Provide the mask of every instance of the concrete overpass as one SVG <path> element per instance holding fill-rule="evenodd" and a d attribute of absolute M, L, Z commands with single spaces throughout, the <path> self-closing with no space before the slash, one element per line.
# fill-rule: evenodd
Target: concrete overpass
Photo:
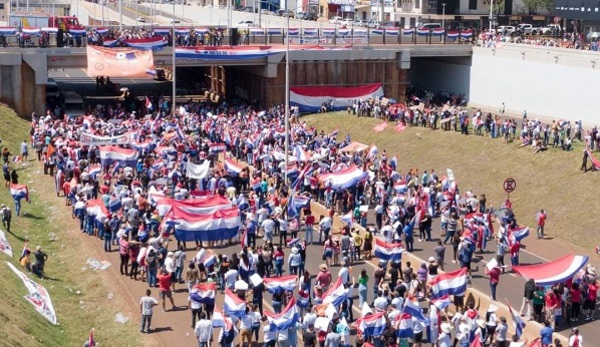
<path fill-rule="evenodd" d="M 298 50 L 290 52 L 292 85 L 316 85 L 337 84 L 354 85 L 376 82 L 383 82 L 385 94 L 401 99 L 405 90 L 401 86 L 407 83 L 406 72 L 411 66 L 411 59 L 427 57 L 461 57 L 470 58 L 472 54 L 472 45 L 381 45 L 357 46 L 343 50 Z M 0 51 L 0 100 L 12 106 L 19 113 L 25 115 L 31 114 L 35 110 L 39 113 L 45 113 L 45 87 L 50 69 L 87 68 L 86 48 L 43 48 L 23 49 L 16 47 L 8 47 Z M 221 60 L 204 61 L 196 59 L 177 59 L 176 66 L 181 67 L 208 67 L 206 74 L 213 81 L 222 81 L 218 84 L 210 83 L 212 89 L 223 95 L 233 95 L 233 90 L 228 88 L 225 81 L 235 80 L 237 91 L 252 99 L 259 97 L 266 104 L 273 104 L 282 102 L 284 98 L 284 69 L 283 71 L 285 53 L 281 52 L 267 57 L 241 61 Z M 155 62 L 157 67 L 172 67 L 172 50 L 167 48 L 155 53 Z"/>

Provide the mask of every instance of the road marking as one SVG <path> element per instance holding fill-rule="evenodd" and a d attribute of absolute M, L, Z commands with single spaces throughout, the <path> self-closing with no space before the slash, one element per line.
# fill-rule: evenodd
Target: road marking
<path fill-rule="evenodd" d="M 65 74 L 65 77 L 69 78 L 71 77 L 67 74 Z"/>

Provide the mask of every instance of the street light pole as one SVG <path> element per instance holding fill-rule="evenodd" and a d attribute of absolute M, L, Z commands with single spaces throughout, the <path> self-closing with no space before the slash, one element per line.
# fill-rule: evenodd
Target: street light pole
<path fill-rule="evenodd" d="M 446 30 L 445 25 L 445 13 L 446 5 L 447 5 L 446 3 L 442 3 L 443 10 L 442 13 L 442 29 Z"/>
<path fill-rule="evenodd" d="M 122 31 L 122 24 L 123 20 L 122 13 L 122 0 L 118 0 L 119 2 L 118 6 L 119 14 L 119 30 Z"/>
<path fill-rule="evenodd" d="M 287 185 L 288 175 L 288 163 L 289 141 L 290 136 L 289 131 L 290 105 L 290 75 L 289 71 L 290 69 L 289 65 L 290 39 L 289 35 L 290 21 L 289 9 L 288 4 L 288 0 L 286 0 L 286 12 L 287 16 L 286 33 L 286 38 L 287 42 L 286 46 L 285 63 L 285 160 L 285 170 L 284 181 Z"/>
<path fill-rule="evenodd" d="M 490 5 L 489 22 L 489 31 L 491 34 L 492 30 L 492 24 L 493 18 L 492 20 L 493 14 L 493 0 L 490 0 Z"/>
<path fill-rule="evenodd" d="M 173 1 L 173 8 L 172 31 L 172 116 L 175 116 L 176 110 L 176 55 L 175 50 L 176 52 L 175 18 L 175 1 Z"/>

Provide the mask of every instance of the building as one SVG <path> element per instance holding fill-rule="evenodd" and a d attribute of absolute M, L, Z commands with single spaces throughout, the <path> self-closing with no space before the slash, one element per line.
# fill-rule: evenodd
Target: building
<path fill-rule="evenodd" d="M 493 18 L 497 18 L 494 25 L 500 25 L 517 24 L 522 22 L 541 25 L 546 24 L 551 18 L 547 9 L 541 8 L 528 8 L 523 0 L 383 0 L 383 12 L 381 6 L 381 0 L 319 0 L 319 13 L 326 18 L 337 16 L 359 20 L 393 21 L 398 27 L 417 27 L 422 24 L 431 22 L 444 23 L 453 29 L 460 27 L 465 28 L 476 28 L 487 27 L 490 14 L 490 7 L 493 1 Z"/>
<path fill-rule="evenodd" d="M 32 13 L 53 15 L 60 16 L 66 16 L 70 15 L 71 4 L 71 0 L 0 0 L 0 22 L 9 23 L 8 16 L 12 13 L 17 12 L 22 13 L 27 12 Z"/>

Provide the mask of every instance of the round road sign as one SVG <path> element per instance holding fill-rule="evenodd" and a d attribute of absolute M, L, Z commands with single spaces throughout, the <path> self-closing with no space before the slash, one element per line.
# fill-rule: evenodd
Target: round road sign
<path fill-rule="evenodd" d="M 508 193 L 512 193 L 516 188 L 516 181 L 512 178 L 508 178 L 504 181 L 503 186 L 504 190 Z"/>

